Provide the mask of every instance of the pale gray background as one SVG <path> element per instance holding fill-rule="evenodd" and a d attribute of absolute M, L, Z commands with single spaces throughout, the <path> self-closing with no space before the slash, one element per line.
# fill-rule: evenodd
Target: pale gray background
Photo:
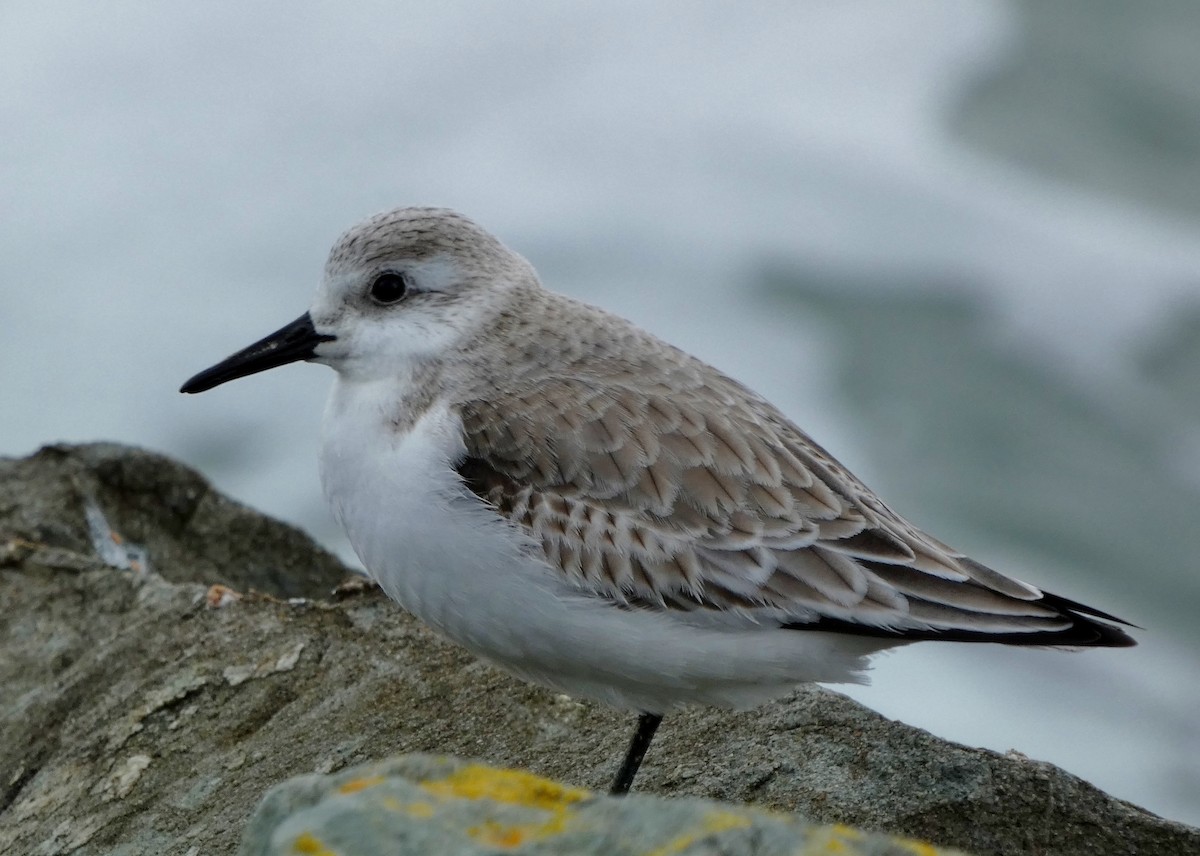
<path fill-rule="evenodd" d="M 112 439 L 164 450 L 198 466 L 235 497 L 297 523 L 344 552 L 321 500 L 315 468 L 317 426 L 329 378 L 320 367 L 289 367 L 193 399 L 174 392 L 183 379 L 304 311 L 330 242 L 364 215 L 407 202 L 452 205 L 475 217 L 536 263 L 549 285 L 623 313 L 766 393 L 919 524 L 993 565 L 1146 626 L 1139 649 L 1072 655 L 991 647 L 920 646 L 880 659 L 873 686 L 852 693 L 880 711 L 954 739 L 1051 760 L 1113 792 L 1175 818 L 1200 823 L 1200 665 L 1198 661 L 1200 429 L 1200 6 L 1190 0 L 1139 3 L 946 0 L 724 3 L 704 2 L 171 3 L 6 1 L 0 8 L 0 454 L 26 454 L 47 441 Z"/>

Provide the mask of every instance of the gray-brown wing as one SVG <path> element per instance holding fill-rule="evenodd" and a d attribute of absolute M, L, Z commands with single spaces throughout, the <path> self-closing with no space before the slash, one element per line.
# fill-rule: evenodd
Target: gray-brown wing
<path fill-rule="evenodd" d="M 909 525 L 767 402 L 713 370 L 683 362 L 635 383 L 585 377 L 545 378 L 524 390 L 473 401 L 461 408 L 468 454 L 458 469 L 473 491 L 540 542 L 549 563 L 575 585 L 621 604 L 669 610 L 729 610 L 789 626 L 915 638 L 933 637 L 1040 644 L 1121 644 L 1122 632 L 1084 616 L 1112 617 L 1048 595 L 968 559 Z"/>

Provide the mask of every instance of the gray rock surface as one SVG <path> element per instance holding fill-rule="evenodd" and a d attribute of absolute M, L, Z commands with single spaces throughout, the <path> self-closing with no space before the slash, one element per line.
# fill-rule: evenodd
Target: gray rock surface
<path fill-rule="evenodd" d="M 208 854 L 233 852 L 254 806 L 270 787 L 300 773 L 327 773 L 396 754 L 424 752 L 470 757 L 601 790 L 612 776 L 633 724 L 631 717 L 524 685 L 443 642 L 371 588 L 326 598 L 347 572 L 302 534 L 220 497 L 197 474 L 161 456 L 111 445 L 48 448 L 25 460 L 0 460 L 0 853 Z M 788 699 L 743 715 L 696 709 L 667 718 L 638 780 L 642 793 L 701 796 L 799 813 L 810 819 L 911 836 L 984 854 L 1200 854 L 1200 833 L 1113 798 L 1053 766 L 954 745 L 886 719 L 833 692 L 807 687 Z M 217 582 L 243 594 L 239 597 L 209 588 Z"/>
<path fill-rule="evenodd" d="M 838 825 L 817 825 L 798 816 L 700 799 L 634 794 L 620 798 L 579 790 L 520 771 L 506 770 L 440 756 L 412 755 L 360 766 L 332 775 L 299 777 L 273 789 L 253 815 L 243 840 L 240 856 L 293 856 L 298 853 L 335 853 L 339 856 L 371 856 L 392 853 L 466 856 L 505 853 L 550 856 L 829 856 L 954 856 L 949 850 Z"/>

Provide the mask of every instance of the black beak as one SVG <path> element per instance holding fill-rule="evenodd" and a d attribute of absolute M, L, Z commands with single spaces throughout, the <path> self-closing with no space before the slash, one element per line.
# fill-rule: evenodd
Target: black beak
<path fill-rule="evenodd" d="M 310 359 L 315 355 L 315 348 L 318 343 L 335 340 L 335 336 L 320 334 L 315 330 L 310 314 L 306 313 L 298 319 L 186 381 L 180 389 L 181 393 L 199 393 L 213 388 L 226 382 L 293 362 Z"/>

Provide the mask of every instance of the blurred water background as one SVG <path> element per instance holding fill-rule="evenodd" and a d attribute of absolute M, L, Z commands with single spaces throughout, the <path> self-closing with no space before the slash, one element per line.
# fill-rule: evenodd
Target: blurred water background
<path fill-rule="evenodd" d="M 968 646 L 919 645 L 878 661 L 873 686 L 850 691 L 872 707 L 951 739 L 1050 760 L 1112 792 L 1173 818 L 1200 824 L 1200 573 L 1200 39 L 1200 4 L 1189 2 L 893 0 L 734 3 L 676 2 L 203 3 L 7 0 L 0 11 L 0 454 L 23 455 L 50 441 L 112 439 L 156 448 L 190 461 L 240 500 L 299 524 L 348 556 L 322 502 L 315 468 L 318 421 L 330 378 L 322 367 L 288 367 L 193 399 L 175 394 L 181 380 L 305 310 L 329 245 L 342 229 L 369 213 L 407 203 L 452 205 L 476 218 L 536 263 L 548 285 L 620 312 L 767 394 L 915 522 L 996 567 L 1145 626 L 1138 649 L 1071 654 Z"/>

